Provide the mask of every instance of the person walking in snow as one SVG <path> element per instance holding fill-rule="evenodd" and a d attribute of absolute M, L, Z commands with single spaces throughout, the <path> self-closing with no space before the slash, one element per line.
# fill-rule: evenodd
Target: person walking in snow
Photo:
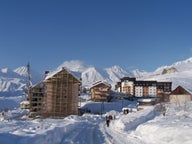
<path fill-rule="evenodd" d="M 106 124 L 108 128 L 109 126 L 110 120 L 109 116 L 106 116 Z"/>

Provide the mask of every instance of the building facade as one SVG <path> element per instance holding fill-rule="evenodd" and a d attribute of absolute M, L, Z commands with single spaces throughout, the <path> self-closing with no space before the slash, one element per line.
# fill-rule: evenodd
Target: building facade
<path fill-rule="evenodd" d="M 34 87 L 30 90 L 30 113 L 35 116 L 35 115 L 39 115 L 43 117 L 47 117 L 60 118 L 65 117 L 71 114 L 78 114 L 78 96 L 79 94 L 81 81 L 79 77 L 75 76 L 73 73 L 68 70 L 64 68 L 60 69 L 60 70 L 47 74 L 45 80 L 41 82 L 41 84 Z"/>
<path fill-rule="evenodd" d="M 137 97 L 148 96 L 153 96 L 153 97 L 157 95 L 157 82 L 155 81 L 135 81 L 134 86 L 135 91 L 134 95 Z"/>
<path fill-rule="evenodd" d="M 121 88 L 120 87 L 121 91 L 119 92 L 127 93 L 133 95 L 134 95 L 134 84 L 136 80 L 136 78 L 133 78 L 125 77 L 121 79 L 121 86 L 120 84 Z"/>
<path fill-rule="evenodd" d="M 172 86 L 172 82 L 166 82 L 148 81 L 137 81 L 136 78 L 125 77 L 121 79 L 121 82 L 118 82 L 115 88 L 117 92 L 121 92 L 123 93 L 130 94 L 137 97 L 144 97 L 148 96 L 152 97 L 161 96 L 167 93 L 167 94 L 171 92 Z"/>
<path fill-rule="evenodd" d="M 110 99 L 110 95 L 111 85 L 105 82 L 99 81 L 92 85 L 91 89 L 90 87 L 91 99 L 94 101 L 100 101 L 104 102 L 102 101 L 108 102 Z"/>

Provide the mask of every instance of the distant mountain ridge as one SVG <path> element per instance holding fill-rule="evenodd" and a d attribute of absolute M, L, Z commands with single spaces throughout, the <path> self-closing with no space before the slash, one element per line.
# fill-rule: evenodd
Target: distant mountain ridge
<path fill-rule="evenodd" d="M 122 78 L 127 76 L 131 77 L 135 77 L 139 80 L 148 80 L 167 81 L 171 81 L 173 84 L 173 88 L 174 88 L 179 85 L 180 85 L 186 88 L 191 91 L 192 91 L 192 58 L 190 58 L 183 61 L 180 61 L 173 64 L 169 66 L 162 66 L 158 68 L 153 72 L 149 72 L 143 71 L 137 69 L 131 71 L 122 69 L 121 67 L 117 65 L 107 68 L 102 69 L 98 69 L 93 66 L 86 65 L 81 61 L 78 60 L 66 61 L 60 65 L 59 65 L 57 69 L 64 67 L 68 68 L 69 70 L 81 73 L 82 83 L 83 87 L 89 87 L 94 83 L 101 80 L 106 82 L 112 85 L 113 90 L 115 85 Z M 11 70 L 7 68 L 0 69 L 0 96 L 8 96 L 21 95 L 25 90 L 26 92 L 26 85 L 27 81 L 26 77 L 27 73 L 27 70 L 25 66 L 21 66 L 23 67 L 16 68 L 15 70 Z M 35 84 L 43 79 L 43 74 L 39 74 L 39 73 L 33 70 L 31 70 L 31 75 L 32 83 Z"/>
<path fill-rule="evenodd" d="M 14 96 L 21 95 L 27 91 L 27 85 L 26 87 L 27 81 L 27 68 L 24 66 L 20 67 L 16 68 L 18 69 L 12 70 L 11 70 L 7 68 L 0 69 L 0 96 Z M 41 74 L 32 70 L 31 72 L 32 82 L 32 83 L 36 83 L 40 81 L 42 78 Z"/>

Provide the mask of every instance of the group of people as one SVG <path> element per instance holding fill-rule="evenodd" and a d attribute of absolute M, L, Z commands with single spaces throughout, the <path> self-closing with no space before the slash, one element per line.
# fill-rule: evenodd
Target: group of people
<path fill-rule="evenodd" d="M 114 119 L 115 119 L 115 114 L 114 117 L 111 115 L 106 115 L 106 123 L 107 127 L 109 127 L 110 121 Z"/>

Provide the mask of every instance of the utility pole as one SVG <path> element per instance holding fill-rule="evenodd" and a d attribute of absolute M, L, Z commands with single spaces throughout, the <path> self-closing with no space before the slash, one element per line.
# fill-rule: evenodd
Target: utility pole
<path fill-rule="evenodd" d="M 31 79 L 30 68 L 30 64 L 28 62 L 27 67 L 27 93 L 29 98 L 29 91 L 31 84 Z"/>

